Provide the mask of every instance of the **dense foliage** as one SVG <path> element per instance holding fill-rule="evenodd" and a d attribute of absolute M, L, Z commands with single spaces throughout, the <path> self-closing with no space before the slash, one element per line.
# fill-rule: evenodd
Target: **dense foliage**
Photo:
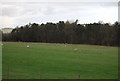
<path fill-rule="evenodd" d="M 110 45 L 115 46 L 119 45 L 119 39 L 120 23 L 116 22 L 113 24 L 106 23 L 102 23 L 98 22 L 99 23 L 82 24 L 77 24 L 78 20 L 74 21 L 76 22 L 72 22 L 66 21 L 67 22 L 61 21 L 60 21 L 57 23 L 50 23 L 42 24 L 30 23 L 24 26 L 18 27 L 17 27 L 9 34 L 3 34 L 3 41 L 13 41 L 30 42 L 38 42 L 55 43 L 64 43 L 81 44 L 86 44 L 103 45 Z"/>

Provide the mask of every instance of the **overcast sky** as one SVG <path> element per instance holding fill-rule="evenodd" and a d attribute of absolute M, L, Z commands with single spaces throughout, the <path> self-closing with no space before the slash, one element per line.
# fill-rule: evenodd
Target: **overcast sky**
<path fill-rule="evenodd" d="M 82 24 L 85 23 L 92 23 L 96 22 L 101 21 L 109 23 L 115 23 L 113 22 L 118 21 L 118 2 L 115 2 L 115 0 L 111 0 L 107 2 L 101 2 L 89 1 L 84 2 L 80 1 L 66 1 L 57 2 L 53 1 L 49 2 L 40 2 L 34 1 L 34 2 L 31 0 L 31 2 L 26 1 L 22 2 L 10 2 L 4 1 L 2 2 L 0 7 L 1 13 L 0 18 L 2 21 L 0 28 L 11 27 L 13 28 L 17 26 L 25 25 L 31 22 L 32 23 L 40 23 L 38 24 L 49 22 L 55 22 L 55 23 L 59 21 L 65 21 L 69 20 L 70 21 L 75 21 L 77 19 L 80 21 L 78 22 Z"/>

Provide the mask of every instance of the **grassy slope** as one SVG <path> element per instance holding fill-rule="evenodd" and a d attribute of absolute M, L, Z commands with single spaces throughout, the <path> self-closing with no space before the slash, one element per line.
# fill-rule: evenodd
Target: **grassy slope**
<path fill-rule="evenodd" d="M 80 73 L 81 78 L 87 78 L 85 79 L 91 78 L 93 79 L 117 78 L 117 71 L 118 73 L 117 66 L 118 61 L 117 52 L 117 47 L 96 46 L 88 45 L 80 45 L 76 44 L 76 45 L 67 44 L 66 48 L 64 44 L 59 44 L 33 43 L 16 43 L 10 42 L 12 43 L 4 43 L 3 48 L 3 74 L 4 74 L 3 78 L 18 78 L 29 79 L 50 78 L 61 78 L 69 79 L 73 78 L 73 79 L 77 78 Z M 9 67 L 9 76 L 5 76 L 8 75 L 8 65 Z M 26 45 L 30 45 L 30 48 L 27 48 Z M 79 50 L 74 50 L 76 48 Z"/>

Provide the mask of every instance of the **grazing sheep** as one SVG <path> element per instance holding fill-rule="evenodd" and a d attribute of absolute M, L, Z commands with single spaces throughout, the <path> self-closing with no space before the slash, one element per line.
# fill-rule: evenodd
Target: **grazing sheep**
<path fill-rule="evenodd" d="M 27 49 L 28 48 L 31 46 L 27 45 Z"/>

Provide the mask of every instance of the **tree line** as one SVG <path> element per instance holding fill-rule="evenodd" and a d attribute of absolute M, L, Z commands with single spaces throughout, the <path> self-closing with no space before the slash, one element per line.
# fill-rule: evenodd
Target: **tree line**
<path fill-rule="evenodd" d="M 53 43 L 61 43 L 78 44 L 86 44 L 99 45 L 116 46 L 120 45 L 119 40 L 120 24 L 119 22 L 115 22 L 114 24 L 105 23 L 97 22 L 99 23 L 82 24 L 78 24 L 78 20 L 77 20 L 73 22 L 68 21 L 64 22 L 65 21 L 60 21 L 57 23 L 47 22 L 49 23 L 44 24 L 30 23 L 26 25 L 14 28 L 11 33 L 7 34 L 2 33 L 2 41 L 14 41 L 19 42 L 17 41 L 24 42 L 36 42 Z"/>

